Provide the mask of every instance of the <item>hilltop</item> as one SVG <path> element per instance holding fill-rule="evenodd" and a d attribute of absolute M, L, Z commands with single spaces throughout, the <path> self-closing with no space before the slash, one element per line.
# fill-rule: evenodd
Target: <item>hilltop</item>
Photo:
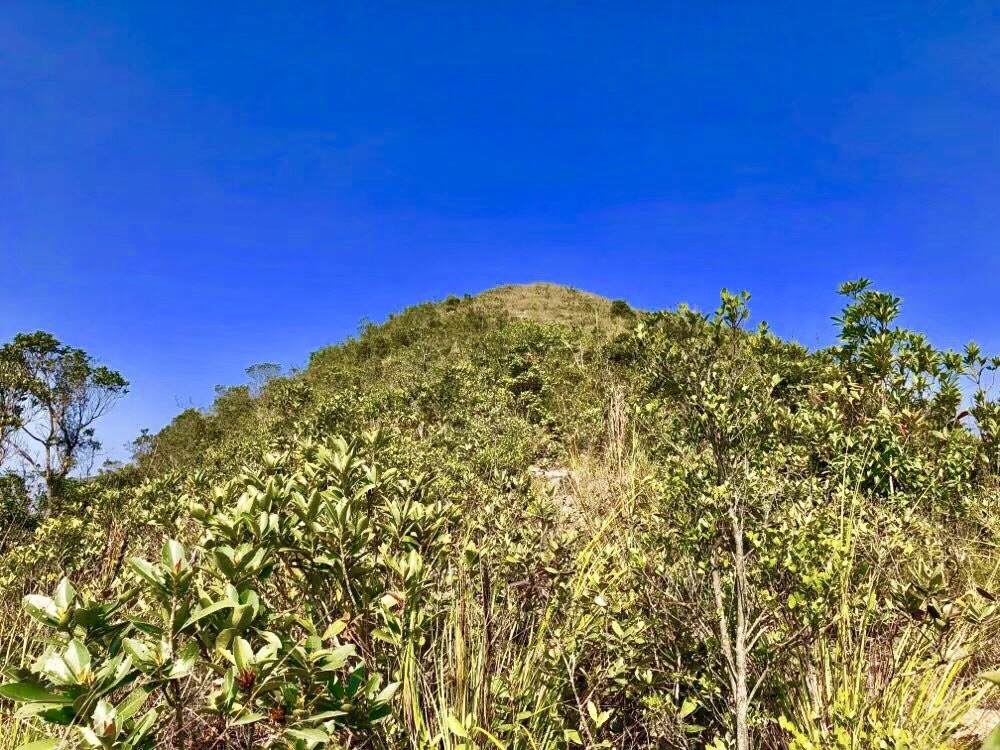
<path fill-rule="evenodd" d="M 602 371 L 610 345 L 634 326 L 637 314 L 625 304 L 553 283 L 501 286 L 478 295 L 413 305 L 379 323 L 368 323 L 357 336 L 313 352 L 305 369 L 286 377 L 273 377 L 254 386 L 237 386 L 224 390 L 208 413 L 189 409 L 141 447 L 140 459 L 162 467 L 192 466 L 208 457 L 224 454 L 235 438 L 243 444 L 249 434 L 272 435 L 276 429 L 273 402 L 281 402 L 280 410 L 308 408 L 304 401 L 287 402 L 293 393 L 310 401 L 331 399 L 344 406 L 336 426 L 360 429 L 377 423 L 376 412 L 402 411 L 398 419 L 445 425 L 459 422 L 467 427 L 491 410 L 497 435 L 513 430 L 532 445 L 535 460 L 545 460 L 551 451 L 594 439 L 597 401 L 584 408 L 581 399 L 600 399 Z"/>
<path fill-rule="evenodd" d="M 622 332 L 626 327 L 622 320 L 624 316 L 613 316 L 612 311 L 612 301 L 604 297 L 574 288 L 546 282 L 537 282 L 523 285 L 505 285 L 488 290 L 473 298 L 474 305 L 488 312 L 503 313 L 514 318 L 531 320 L 543 324 L 560 324 L 584 330 L 607 334 Z"/>

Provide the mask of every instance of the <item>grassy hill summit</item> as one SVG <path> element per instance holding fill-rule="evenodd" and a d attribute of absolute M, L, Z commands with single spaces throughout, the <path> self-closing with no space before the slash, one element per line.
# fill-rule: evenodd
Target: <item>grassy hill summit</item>
<path fill-rule="evenodd" d="M 16 747 L 169 748 L 647 748 L 726 750 L 955 749 L 977 746 L 998 720 L 991 688 L 1000 654 L 995 644 L 1000 410 L 989 386 L 1000 363 L 973 345 L 947 352 L 897 322 L 901 301 L 861 280 L 842 286 L 836 345 L 818 352 L 781 339 L 750 320 L 749 295 L 724 292 L 714 313 L 677 309 L 652 312 L 551 283 L 514 285 L 411 307 L 311 355 L 301 371 L 255 364 L 244 384 L 220 388 L 211 409 L 187 409 L 159 432 L 139 435 L 131 462 L 82 480 L 72 471 L 98 417 L 127 382 L 43 333 L 20 336 L 0 350 L 0 468 L 0 552 L 0 750 Z M 45 420 L 60 428 L 44 446 L 59 462 L 17 463 L 23 435 Z"/>
<path fill-rule="evenodd" d="M 612 313 L 613 302 L 601 296 L 569 287 L 547 282 L 536 282 L 528 284 L 500 286 L 486 291 L 476 296 L 474 303 L 488 311 L 501 311 L 514 318 L 531 320 L 541 324 L 561 324 L 585 330 L 593 328 L 599 330 L 619 332 L 624 326 L 618 325 L 618 319 L 625 317 L 624 301 L 619 301 L 617 316 Z"/>

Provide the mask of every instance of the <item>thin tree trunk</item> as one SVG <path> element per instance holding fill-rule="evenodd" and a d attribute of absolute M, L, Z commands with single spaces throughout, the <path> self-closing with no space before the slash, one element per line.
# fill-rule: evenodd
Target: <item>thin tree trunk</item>
<path fill-rule="evenodd" d="M 749 686 L 747 643 L 746 588 L 747 579 L 745 553 L 743 543 L 742 525 L 739 521 L 738 515 L 734 509 L 731 513 L 731 524 L 734 547 L 734 602 L 736 610 L 736 626 L 733 650 L 734 672 L 734 700 L 736 739 L 737 750 L 749 750 L 749 725 L 748 721 L 749 703 Z"/>

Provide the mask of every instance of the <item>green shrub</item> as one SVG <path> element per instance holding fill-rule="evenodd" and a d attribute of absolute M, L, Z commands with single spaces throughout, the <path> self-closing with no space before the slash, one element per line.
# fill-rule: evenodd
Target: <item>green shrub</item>
<path fill-rule="evenodd" d="M 634 317 L 634 312 L 628 303 L 624 300 L 620 299 L 615 299 L 611 304 L 610 313 L 613 318 L 630 318 Z"/>
<path fill-rule="evenodd" d="M 191 512 L 198 533 L 192 549 L 168 539 L 158 560 L 129 559 L 134 576 L 115 599 L 100 601 L 78 594 L 65 578 L 51 598 L 33 595 L 24 600 L 29 614 L 53 631 L 54 643 L 15 681 L 0 687 L 0 695 L 43 709 L 37 714 L 50 723 L 74 726 L 87 746 L 112 748 L 152 747 L 163 732 L 170 732 L 178 746 L 201 746 L 211 741 L 199 727 L 213 726 L 222 738 L 249 733 L 266 746 L 311 747 L 365 727 L 373 729 L 391 715 L 389 702 L 400 685 L 415 677 L 400 669 L 406 650 L 419 648 L 423 633 L 439 615 L 431 572 L 449 545 L 450 507 L 432 496 L 424 477 L 411 477 L 363 459 L 378 452 L 377 434 L 355 441 L 300 442 L 293 451 L 265 456 L 262 471 L 244 474 L 193 502 Z M 219 717 L 208 724 L 194 719 L 193 712 Z M 400 679 L 389 683 L 380 672 L 394 672 Z M 203 705 L 193 700 L 195 693 L 208 699 Z"/>

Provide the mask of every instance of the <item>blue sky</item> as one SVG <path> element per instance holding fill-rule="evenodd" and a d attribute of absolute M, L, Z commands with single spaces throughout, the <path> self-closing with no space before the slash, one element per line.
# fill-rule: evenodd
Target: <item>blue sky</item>
<path fill-rule="evenodd" d="M 244 367 L 261 360 L 301 366 L 311 351 L 409 304 L 506 283 L 550 280 L 629 300 L 639 307 L 714 306 L 720 286 L 750 289 L 755 316 L 809 345 L 830 342 L 838 283 L 863 274 L 904 297 L 906 321 L 949 347 L 973 338 L 1000 351 L 995 312 L 1000 286 L 1000 23 L 992 3 L 572 2 L 61 2 L 7 0 L 0 22 L 0 341 L 21 330 L 46 329 L 124 372 L 133 391 L 104 425 L 102 436 L 114 453 L 142 427 L 159 428 L 185 405 L 209 406 L 215 385 L 242 382 Z"/>

